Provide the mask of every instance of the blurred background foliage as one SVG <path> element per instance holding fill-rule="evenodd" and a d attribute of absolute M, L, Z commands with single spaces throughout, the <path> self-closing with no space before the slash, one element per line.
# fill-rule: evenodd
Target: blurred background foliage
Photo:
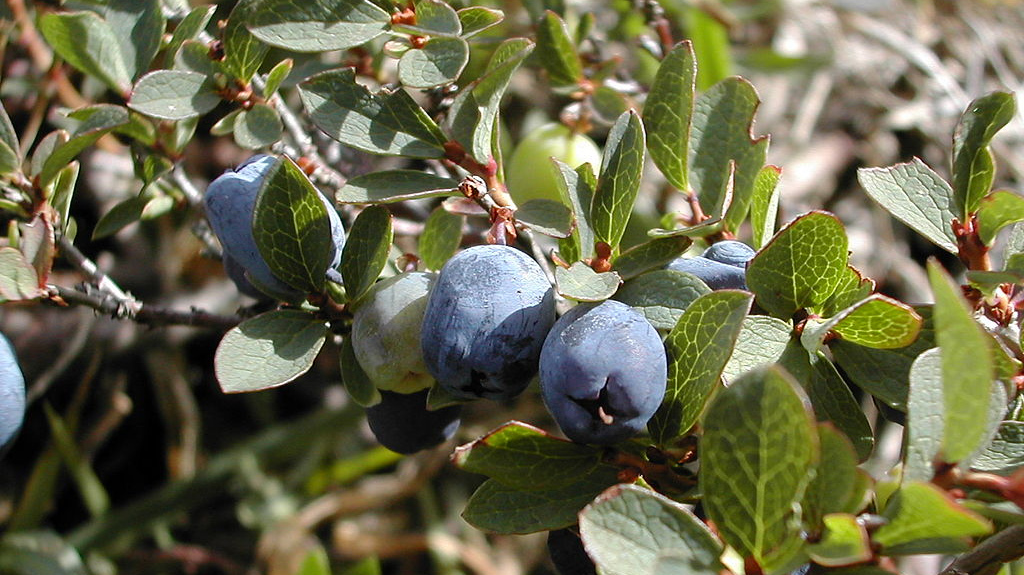
<path fill-rule="evenodd" d="M 337 358 L 326 348 L 311 371 L 289 386 L 253 394 L 223 395 L 213 377 L 213 354 L 222 331 L 182 326 L 158 328 L 100 317 L 90 309 L 8 305 L 0 309 L 0 328 L 16 346 L 29 387 L 30 406 L 22 433 L 0 465 L 0 571 L 41 573 L 202 574 L 376 573 L 378 557 L 384 574 L 552 574 L 542 536 L 486 536 L 458 517 L 467 497 L 484 478 L 458 471 L 446 461 L 452 448 L 512 418 L 555 430 L 534 392 L 503 405 L 470 403 L 455 443 L 405 459 L 377 446 L 340 385 Z M 573 26 L 584 14 L 595 17 L 590 55 L 616 63 L 613 75 L 626 105 L 650 83 L 657 61 L 641 47 L 657 40 L 650 20 L 663 14 L 675 40 L 693 39 L 700 65 L 699 89 L 733 73 L 745 76 L 756 86 L 762 101 L 754 133 L 772 135 L 768 162 L 782 166 L 780 221 L 812 208 L 828 208 L 847 225 L 854 265 L 879 282 L 879 290 L 907 302 L 924 301 L 930 294 L 921 262 L 934 255 L 953 270 L 960 264 L 886 215 L 856 184 L 856 168 L 889 165 L 918 156 L 944 176 L 953 126 L 970 99 L 997 88 L 1020 92 L 1024 82 L 1024 4 L 1013 0 L 884 0 L 664 1 L 660 6 L 640 0 L 493 0 L 507 19 L 476 46 L 464 78 L 475 77 L 490 47 L 506 37 L 531 34 L 531 14 L 553 7 Z M 110 136 L 86 151 L 72 210 L 79 232 L 75 244 L 139 300 L 175 309 L 197 308 L 230 316 L 254 303 L 240 295 L 194 233 L 200 215 L 178 208 L 99 240 L 88 237 L 110 207 L 138 193 L 129 146 Z M 40 10 L 87 8 L 95 2 L 6 0 L 0 7 L 0 96 L 25 146 L 67 121 L 59 111 L 118 98 L 98 82 L 58 63 L 32 24 Z M 513 143 L 539 124 L 577 111 L 529 62 L 513 80 L 503 111 L 506 134 Z M 225 103 L 202 117 L 182 160 L 187 174 L 201 191 L 209 180 L 251 154 L 210 128 L 231 110 Z M 1019 189 L 1024 169 L 1024 123 L 1017 120 L 1001 131 L 992 146 L 999 166 L 997 185 Z M 627 243 L 639 241 L 681 198 L 668 194 L 652 168 L 627 235 Z M 311 55 L 271 53 L 269 64 L 291 56 L 296 66 L 283 88 L 319 69 L 373 59 L 373 53 L 357 50 L 344 54 Z M 320 139 L 340 172 L 348 177 L 409 161 L 366 155 Z M 408 250 L 433 204 L 426 200 L 394 206 L 397 244 Z M 868 468 L 885 471 L 899 455 L 900 427 L 878 416 L 882 440 Z M 51 282 L 71 286 L 84 278 L 60 262 Z M 927 559 L 902 566 L 907 574 L 936 572 Z M 591 135 L 600 143 L 610 125 L 595 114 Z M 219 2 L 213 21 L 226 19 L 234 2 Z M 167 1 L 169 11 L 189 7 Z"/>

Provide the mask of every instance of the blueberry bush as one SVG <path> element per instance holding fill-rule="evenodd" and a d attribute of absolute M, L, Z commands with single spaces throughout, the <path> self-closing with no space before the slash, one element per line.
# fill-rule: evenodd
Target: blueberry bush
<path fill-rule="evenodd" d="M 0 10 L 4 76 L 0 89 L 0 213 L 8 224 L 0 252 L 1 319 L 19 351 L 0 338 L 0 443 L 11 450 L 0 465 L 0 572 L 17 574 L 256 573 L 307 575 L 394 573 L 733 574 L 1016 573 L 1024 550 L 1024 377 L 1020 308 L 1024 306 L 1024 197 L 1019 193 L 1021 137 L 999 148 L 999 133 L 1020 124 L 1013 91 L 978 80 L 972 93 L 939 81 L 957 106 L 942 145 L 889 160 L 871 140 L 862 145 L 882 163 L 846 162 L 846 196 L 794 195 L 754 123 L 762 103 L 754 82 L 732 72 L 775 70 L 838 82 L 823 62 L 731 46 L 741 22 L 786 20 L 785 8 L 736 3 L 522 1 L 242 0 L 208 5 L 180 0 L 8 1 Z M 877 226 L 906 238 L 885 247 L 912 288 L 870 274 L 857 249 Z M 832 7 L 853 28 L 892 50 L 912 42 L 855 7 Z M 965 68 L 1007 80 L 1021 62 L 1008 53 Z M 935 97 L 908 72 L 892 84 L 920 101 Z M 936 54 L 908 50 L 915 65 L 936 77 Z M 851 109 L 838 113 L 852 127 L 864 121 Z M 816 171 L 794 159 L 796 175 Z"/>

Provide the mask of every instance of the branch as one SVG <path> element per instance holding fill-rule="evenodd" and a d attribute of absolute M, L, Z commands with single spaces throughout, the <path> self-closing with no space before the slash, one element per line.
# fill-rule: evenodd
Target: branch
<path fill-rule="evenodd" d="M 82 291 L 51 284 L 46 286 L 50 294 L 50 299 L 60 301 L 66 304 L 87 307 L 115 319 L 125 319 L 149 326 L 162 326 L 177 325 L 214 328 L 226 331 L 239 324 L 243 318 L 237 315 L 229 316 L 220 315 L 193 308 L 189 310 L 175 310 L 144 304 L 133 299 L 122 300 L 105 293 L 91 293 L 95 290 Z"/>
<path fill-rule="evenodd" d="M 1024 556 L 1024 525 L 1014 525 L 995 534 L 981 542 L 973 549 L 960 555 L 938 575 L 995 575 L 1004 563 L 1008 563 Z"/>

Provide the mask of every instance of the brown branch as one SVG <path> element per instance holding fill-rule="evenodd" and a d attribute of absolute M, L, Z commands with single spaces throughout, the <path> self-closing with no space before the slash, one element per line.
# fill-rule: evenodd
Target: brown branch
<path fill-rule="evenodd" d="M 1016 560 L 1024 555 L 1024 525 L 1013 525 L 995 534 L 978 544 L 975 548 L 960 555 L 952 563 L 939 573 L 939 575 L 995 575 L 1003 564 Z"/>
<path fill-rule="evenodd" d="M 140 303 L 133 299 L 119 299 L 108 293 L 95 293 L 54 285 L 47 285 L 51 300 L 68 305 L 84 306 L 115 319 L 125 319 L 149 326 L 164 326 L 175 325 L 216 328 L 225 331 L 239 324 L 243 319 L 239 316 L 224 316 L 193 308 L 189 310 L 173 310 Z"/>

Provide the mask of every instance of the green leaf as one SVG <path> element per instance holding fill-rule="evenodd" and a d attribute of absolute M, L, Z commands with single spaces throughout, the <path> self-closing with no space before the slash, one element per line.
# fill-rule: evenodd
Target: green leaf
<path fill-rule="evenodd" d="M 670 270 L 656 270 L 641 275 L 624 283 L 613 298 L 627 304 L 641 312 L 657 330 L 670 330 L 675 327 L 681 315 L 698 298 L 713 291 L 701 281 L 691 274 Z"/>
<path fill-rule="evenodd" d="M 269 105 L 260 103 L 247 110 L 243 110 L 236 118 L 234 122 L 234 139 L 242 148 L 255 149 L 267 147 L 280 139 L 283 131 L 283 125 L 280 117 L 275 109 Z"/>
<path fill-rule="evenodd" d="M 406 170 L 384 170 L 355 177 L 347 181 L 346 185 L 337 192 L 337 201 L 344 204 L 351 203 L 365 203 L 372 204 L 396 202 L 411 199 L 459 195 L 459 181 L 417 170 Z"/>
<path fill-rule="evenodd" d="M 636 575 L 653 572 L 652 567 L 666 557 L 683 560 L 690 569 L 674 572 L 696 575 L 714 575 L 724 569 L 719 560 L 723 546 L 706 525 L 684 506 L 655 492 L 635 485 L 624 484 L 609 488 L 580 513 L 580 530 L 585 548 L 601 572 L 607 575 Z"/>
<path fill-rule="evenodd" d="M 425 223 L 423 232 L 420 236 L 418 242 L 419 256 L 425 267 L 431 270 L 440 270 L 444 264 L 458 249 L 462 240 L 462 229 L 465 223 L 465 216 L 448 212 L 443 206 L 437 206 L 432 212 Z"/>
<path fill-rule="evenodd" d="M 253 234 L 258 250 L 274 275 L 297 290 L 308 293 L 322 293 L 324 288 L 326 270 L 330 267 L 334 247 L 330 222 L 327 209 L 319 193 L 302 171 L 290 158 L 281 157 L 267 173 L 256 201 L 252 222 Z"/>
<path fill-rule="evenodd" d="M 994 371 L 989 342 L 983 330 L 974 320 L 972 311 L 958 287 L 948 275 L 934 260 L 928 263 L 929 278 L 935 300 L 934 313 L 936 340 L 942 352 L 942 374 L 945 421 L 946 428 L 957 432 L 944 435 L 943 452 L 947 462 L 958 462 L 968 457 L 981 443 L 988 425 L 988 402 Z"/>
<path fill-rule="evenodd" d="M 769 242 L 774 234 L 778 209 L 779 195 L 778 182 L 781 176 L 782 169 L 773 165 L 765 165 L 758 173 L 754 182 L 752 198 L 750 208 L 750 221 L 753 232 L 752 244 L 755 249 L 759 249 Z"/>
<path fill-rule="evenodd" d="M 399 81 L 406 86 L 417 88 L 431 88 L 451 83 L 458 79 L 469 60 L 470 53 L 468 43 L 460 38 L 436 37 L 430 39 L 420 47 L 408 50 L 401 57 L 398 67 Z"/>
<path fill-rule="evenodd" d="M 210 78 L 220 87 L 220 77 L 226 77 L 224 61 L 211 59 L 210 45 L 198 40 L 186 40 L 175 55 L 173 65 L 173 70 L 194 72 Z"/>
<path fill-rule="evenodd" d="M 258 70 L 270 48 L 254 36 L 248 29 L 248 25 L 252 23 L 260 4 L 261 0 L 240 0 L 230 14 L 223 35 L 224 55 L 223 66 L 228 73 L 247 84 Z"/>
<path fill-rule="evenodd" d="M 753 297 L 745 291 L 720 290 L 701 296 L 688 306 L 665 340 L 668 363 L 667 389 L 662 404 L 647 425 L 656 443 L 665 444 L 684 434 L 696 424 L 714 390 L 719 384 L 722 372 L 731 355 L 744 318 L 749 311 Z"/>
<path fill-rule="evenodd" d="M 290 0 L 261 0 L 247 19 L 247 27 L 255 37 L 268 44 L 296 52 L 322 52 L 336 50 L 344 50 L 362 45 L 384 33 L 390 27 L 390 15 L 376 4 L 368 0 L 312 0 L 301 2 Z"/>
<path fill-rule="evenodd" d="M 560 267 L 555 268 L 555 280 L 557 293 L 566 298 L 584 302 L 598 302 L 609 298 L 615 293 L 621 283 L 621 279 L 616 272 L 603 272 L 599 273 L 583 262 L 576 262 L 567 269 Z"/>
<path fill-rule="evenodd" d="M 851 307 L 861 302 L 872 295 L 875 290 L 875 282 L 869 278 L 865 278 L 859 270 L 848 264 L 844 270 L 833 294 L 822 304 L 813 308 L 814 312 L 823 317 L 834 317 Z"/>
<path fill-rule="evenodd" d="M 610 478 L 604 466 L 586 475 L 578 476 L 575 481 L 563 487 L 524 491 L 509 487 L 493 479 L 486 480 L 471 496 L 462 515 L 467 522 L 480 530 L 502 534 L 522 534 L 563 528 L 576 524 L 579 511 L 605 489 L 618 481 L 614 476 Z"/>
<path fill-rule="evenodd" d="M 921 353 L 913 365 L 910 374 L 910 390 L 908 402 L 907 435 L 907 445 L 904 457 L 903 481 L 930 481 L 935 474 L 935 464 L 939 461 L 951 461 L 943 451 L 944 445 L 961 433 L 959 429 L 948 426 L 946 412 L 948 403 L 945 399 L 945 388 L 943 378 L 943 361 L 940 347 Z M 977 443 L 978 447 L 960 460 L 964 468 L 976 455 L 980 456 L 998 431 L 998 427 L 1006 412 L 1006 389 L 1001 381 L 993 381 L 990 385 L 990 394 L 982 399 L 986 402 L 986 412 L 981 415 L 983 426 L 981 439 Z"/>
<path fill-rule="evenodd" d="M 922 318 L 909 306 L 880 294 L 874 294 L 840 313 L 825 324 L 832 333 L 845 340 L 863 346 L 881 349 L 889 349 L 906 347 L 915 341 L 923 324 Z"/>
<path fill-rule="evenodd" d="M 269 98 L 275 94 L 282 83 L 287 79 L 293 68 L 294 62 L 290 57 L 277 63 L 267 74 L 266 82 L 264 88 L 263 93 L 266 98 Z"/>
<path fill-rule="evenodd" d="M 575 45 L 564 22 L 558 14 L 548 10 L 539 21 L 536 28 L 537 40 L 536 58 L 547 73 L 549 81 L 555 86 L 576 86 L 583 77 L 583 68 Z"/>
<path fill-rule="evenodd" d="M 88 575 L 94 571 L 86 568 L 78 550 L 54 533 L 49 531 L 29 531 L 8 531 L 0 541 L 0 572 L 11 575 Z"/>
<path fill-rule="evenodd" d="M 0 303 L 35 299 L 44 295 L 40 288 L 38 275 L 33 267 L 19 250 L 9 246 L 2 246 L 0 250 Z"/>
<path fill-rule="evenodd" d="M 824 517 L 825 529 L 820 540 L 808 546 L 807 551 L 809 555 L 817 564 L 825 566 L 841 566 L 867 562 L 873 558 L 873 554 L 866 529 L 855 516 L 848 514 L 832 514 Z"/>
<path fill-rule="evenodd" d="M 80 165 L 78 161 L 73 161 L 63 168 L 51 182 L 48 188 L 48 197 L 50 204 L 59 216 L 56 224 L 61 233 L 69 234 L 69 238 L 74 236 L 67 230 L 72 220 L 70 216 L 70 207 L 79 173 Z"/>
<path fill-rule="evenodd" d="M 744 318 L 730 358 L 723 371 L 723 376 L 728 383 L 742 374 L 753 369 L 775 363 L 781 358 L 792 337 L 792 326 L 790 322 L 764 315 L 749 315 Z"/>
<path fill-rule="evenodd" d="M 172 62 L 185 41 L 197 39 L 205 29 L 217 8 L 214 4 L 209 6 L 201 6 L 193 8 L 176 26 L 170 40 L 165 49 L 168 56 L 168 62 Z"/>
<path fill-rule="evenodd" d="M 119 94 L 127 93 L 132 82 L 132 75 L 128 69 L 120 49 L 120 41 L 111 26 L 96 13 L 85 11 L 81 12 L 48 12 L 40 16 L 38 23 L 39 30 L 58 55 L 77 69 L 88 75 L 95 77 Z"/>
<path fill-rule="evenodd" d="M 117 204 L 101 217 L 93 230 L 92 239 L 98 239 L 112 235 L 131 224 L 146 219 L 151 219 L 155 211 L 166 213 L 168 199 L 173 203 L 173 199 L 161 194 L 155 196 L 148 194 L 141 195 L 132 197 Z"/>
<path fill-rule="evenodd" d="M 72 431 L 64 420 L 47 402 L 43 407 L 49 426 L 52 440 L 58 451 L 64 464 L 81 496 L 83 502 L 91 517 L 95 519 L 102 516 L 110 510 L 110 501 L 108 493 L 92 467 L 88 458 L 84 456 L 76 441 Z"/>
<path fill-rule="evenodd" d="M 771 314 L 781 318 L 788 318 L 799 309 L 816 305 L 826 301 L 839 284 L 847 265 L 848 241 L 843 226 L 835 216 L 826 212 L 812 211 L 797 218 L 788 224 L 749 262 L 747 270 L 747 282 L 750 290 L 756 294 L 758 304 Z"/>
<path fill-rule="evenodd" d="M 676 236 L 664 238 L 658 238 L 636 245 L 617 256 L 613 262 L 613 268 L 624 280 L 628 280 L 653 269 L 661 268 L 686 251 L 693 242 L 690 238 L 683 236 Z"/>
<path fill-rule="evenodd" d="M 565 204 L 556 201 L 543 199 L 532 199 L 519 206 L 515 213 L 516 221 L 537 232 L 555 238 L 566 238 L 570 236 L 574 227 L 572 212 Z"/>
<path fill-rule="evenodd" d="M 906 347 L 887 350 L 872 349 L 842 340 L 834 340 L 829 343 L 829 347 L 836 362 L 850 379 L 856 385 L 892 407 L 901 411 L 906 411 L 909 375 L 912 364 L 921 353 L 935 346 L 931 306 L 918 306 L 913 309 L 923 320 L 922 328 L 915 342 Z"/>
<path fill-rule="evenodd" d="M 29 162 L 29 170 L 28 174 L 30 177 L 39 175 L 48 159 L 51 157 L 55 150 L 67 143 L 69 139 L 69 135 L 67 131 L 62 129 L 58 129 L 51 132 L 42 138 L 35 146 L 32 152 Z"/>
<path fill-rule="evenodd" d="M 786 553 L 785 547 L 799 537 L 799 526 L 794 524 L 795 516 L 817 459 L 818 448 L 816 431 L 806 397 L 793 378 L 776 366 L 749 371 L 718 393 L 709 405 L 703 420 L 705 430 L 701 445 L 700 483 L 705 495 L 703 502 L 708 516 L 718 527 L 721 537 L 744 557 L 751 557 L 763 564 L 765 559 L 774 559 L 775 552 Z"/>
<path fill-rule="evenodd" d="M 307 552 L 300 565 L 297 575 L 331 575 L 330 561 L 326 551 L 322 546 L 318 545 Z"/>
<path fill-rule="evenodd" d="M 801 504 L 804 522 L 814 531 L 830 513 L 842 513 L 850 510 L 852 500 L 859 495 L 856 491 L 858 480 L 858 458 L 853 445 L 848 438 L 829 423 L 818 423 L 818 433 L 820 444 L 820 459 L 814 477 L 808 487 Z"/>
<path fill-rule="evenodd" d="M 643 125 L 637 113 L 631 110 L 622 114 L 611 129 L 603 152 L 601 169 L 590 209 L 590 218 L 596 241 L 603 241 L 616 250 L 624 232 L 638 194 L 644 161 L 645 139 Z"/>
<path fill-rule="evenodd" d="M 392 30 L 412 35 L 427 36 L 443 36 L 452 37 L 460 35 L 462 31 L 462 24 L 455 9 L 440 0 L 418 0 L 415 4 L 414 9 L 416 17 L 414 24 L 396 24 Z"/>
<path fill-rule="evenodd" d="M 18 135 L 2 102 L 0 102 L 0 141 L 13 151 L 19 151 L 20 147 Z"/>
<path fill-rule="evenodd" d="M 898 219 L 938 246 L 954 254 L 958 251 L 956 238 L 952 231 L 951 224 L 956 215 L 954 211 L 953 189 L 949 184 L 917 157 L 911 161 L 885 168 L 861 168 L 857 173 L 859 182 L 871 198 Z"/>
<path fill-rule="evenodd" d="M 11 148 L 5 141 L 0 141 L 0 177 L 20 170 L 21 160 L 19 152 Z"/>
<path fill-rule="evenodd" d="M 983 197 L 989 193 L 994 177 L 995 167 L 989 145 L 994 135 L 1012 119 L 1016 111 L 1015 99 L 1012 93 L 1004 92 L 992 92 L 971 102 L 961 117 L 953 136 L 952 161 L 952 187 L 960 221 L 965 222 L 978 208 Z"/>
<path fill-rule="evenodd" d="M 342 575 L 382 575 L 382 569 L 380 561 L 377 557 L 369 557 L 356 563 L 344 571 Z"/>
<path fill-rule="evenodd" d="M 462 38 L 467 39 L 501 22 L 504 18 L 503 12 L 499 10 L 482 6 L 468 6 L 458 10 L 457 14 L 461 23 L 462 29 Z"/>
<path fill-rule="evenodd" d="M 989 472 L 1007 476 L 1024 466 L 1024 422 L 1016 421 L 1003 421 L 999 427 L 996 435 L 992 441 L 980 455 L 972 460 L 971 469 L 984 472 Z"/>
<path fill-rule="evenodd" d="M 351 337 L 344 337 L 339 354 L 340 373 L 343 385 L 353 401 L 363 407 L 369 407 L 381 402 L 380 392 L 359 363 L 353 346 Z"/>
<path fill-rule="evenodd" d="M 444 156 L 445 137 L 438 126 L 421 107 L 414 102 L 407 92 L 401 90 L 371 94 L 367 88 L 356 82 L 354 68 L 346 68 L 328 71 L 312 76 L 300 84 L 300 92 L 304 106 L 315 124 L 329 136 L 347 145 L 373 153 L 422 158 L 440 158 Z"/>
<path fill-rule="evenodd" d="M 936 473 L 934 465 L 941 451 L 945 427 L 943 417 L 945 407 L 943 399 L 942 376 L 942 365 L 939 348 L 933 348 L 920 354 L 913 363 L 909 375 L 910 388 L 907 401 L 906 444 L 902 477 L 903 481 L 930 481 Z"/>
<path fill-rule="evenodd" d="M 999 190 L 993 192 L 982 199 L 977 210 L 978 220 L 978 234 L 985 245 L 991 245 L 994 241 L 997 233 L 1004 227 L 1024 220 L 1024 197 L 1008 190 Z"/>
<path fill-rule="evenodd" d="M 156 70 L 141 77 L 133 88 L 127 105 L 132 109 L 148 116 L 170 120 L 180 120 L 201 115 L 211 111 L 221 100 L 216 84 L 207 76 L 199 73 L 181 70 Z"/>
<path fill-rule="evenodd" d="M 226 333 L 217 348 L 214 359 L 214 371 L 223 392 L 232 393 L 257 391 L 279 386 L 290 382 L 310 369 L 326 338 L 328 331 L 324 321 L 305 311 L 293 310 L 276 310 L 250 318 Z"/>
<path fill-rule="evenodd" d="M 820 352 L 812 354 L 792 341 L 779 361 L 797 381 L 801 383 L 811 402 L 817 421 L 833 423 L 854 445 L 859 460 L 864 461 L 870 456 L 874 443 L 874 436 L 868 421 L 853 394 L 832 363 Z"/>
<path fill-rule="evenodd" d="M 643 118 L 648 137 L 648 147 L 653 161 L 673 186 L 684 192 L 689 192 L 689 152 L 691 123 L 694 110 L 696 69 L 696 62 L 691 41 L 683 41 L 675 46 L 661 62 L 644 106 Z"/>
<path fill-rule="evenodd" d="M 115 128 L 128 123 L 129 119 L 128 111 L 124 107 L 105 104 L 100 104 L 76 110 L 72 117 L 81 121 L 66 142 L 57 146 L 43 162 L 38 178 L 41 185 L 45 185 L 49 183 L 80 153 L 93 144 L 101 137 Z"/>
<path fill-rule="evenodd" d="M 505 41 L 496 48 L 483 75 L 462 89 L 455 98 L 447 117 L 449 129 L 453 139 L 462 145 L 470 156 L 477 161 L 486 165 L 491 159 L 492 134 L 498 114 L 500 101 L 507 88 L 513 74 L 535 47 L 530 40 L 523 38 L 513 38 Z"/>
<path fill-rule="evenodd" d="M 526 491 L 547 490 L 572 486 L 582 477 L 603 472 L 609 484 L 616 482 L 617 468 L 602 463 L 602 451 L 596 448 L 559 439 L 538 428 L 512 420 L 474 441 L 457 448 L 452 455 L 452 461 L 459 468 L 469 472 L 485 475 L 509 488 Z"/>
<path fill-rule="evenodd" d="M 882 546 L 882 552 L 888 555 L 928 552 L 919 545 L 933 540 L 960 539 L 985 535 L 992 531 L 992 525 L 982 517 L 961 507 L 942 489 L 930 483 L 916 482 L 906 482 L 890 499 L 882 514 L 890 521 L 876 530 L 872 535 L 873 542 Z M 944 546 L 932 552 L 943 552 Z"/>
<path fill-rule="evenodd" d="M 571 208 L 576 227 L 571 236 L 570 241 L 560 243 L 560 248 L 563 252 L 563 256 L 570 262 L 591 258 L 594 254 L 594 235 L 591 219 L 590 207 L 593 200 L 593 191 L 596 184 L 591 167 L 587 163 L 574 170 L 571 166 L 552 158 L 555 165 L 557 175 L 556 182 L 563 200 Z"/>
<path fill-rule="evenodd" d="M 342 254 L 341 271 L 349 301 L 356 301 L 365 294 L 377 279 L 385 266 L 393 239 L 393 234 L 391 214 L 385 206 L 370 206 L 360 212 L 352 225 Z"/>
<path fill-rule="evenodd" d="M 748 81 L 737 77 L 732 77 L 719 82 L 698 97 L 695 104 L 690 137 L 690 185 L 698 195 L 704 213 L 711 216 L 723 216 L 726 229 L 735 231 L 746 217 L 752 201 L 755 180 L 764 165 L 769 141 L 767 136 L 753 138 L 751 132 L 755 112 L 759 102 L 756 91 Z M 736 163 L 731 204 L 725 207 L 727 187 L 730 173 L 730 162 Z"/>
<path fill-rule="evenodd" d="M 148 70 L 153 59 L 159 50 L 166 23 L 159 0 L 108 0 L 104 12 L 104 18 L 111 30 L 117 32 L 115 35 L 129 78 L 133 80 Z"/>

